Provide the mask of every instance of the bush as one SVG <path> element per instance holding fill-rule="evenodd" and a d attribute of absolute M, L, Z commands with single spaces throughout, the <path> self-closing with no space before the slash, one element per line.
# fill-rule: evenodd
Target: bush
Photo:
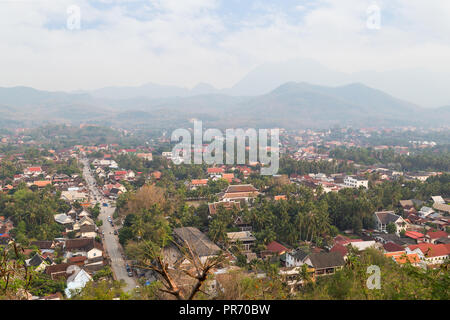
<path fill-rule="evenodd" d="M 112 278 L 112 271 L 110 267 L 108 266 L 103 267 L 105 268 L 98 270 L 100 271 L 95 272 L 95 273 L 93 276 L 93 280 L 96 281 L 100 279 L 105 277 L 110 278 Z"/>

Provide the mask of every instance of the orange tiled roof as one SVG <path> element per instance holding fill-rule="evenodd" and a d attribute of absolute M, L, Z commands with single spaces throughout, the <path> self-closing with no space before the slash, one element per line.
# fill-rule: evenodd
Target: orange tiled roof
<path fill-rule="evenodd" d="M 53 182 L 46 180 L 42 180 L 44 181 L 35 181 L 34 184 L 35 185 L 39 187 L 44 187 L 48 185 L 51 185 L 52 183 Z"/>
<path fill-rule="evenodd" d="M 156 179 L 160 179 L 162 174 L 160 171 L 156 171 L 152 173 L 152 176 Z"/>
<path fill-rule="evenodd" d="M 193 185 L 206 185 L 208 183 L 208 179 L 193 179 L 191 183 Z"/>
<path fill-rule="evenodd" d="M 390 253 L 386 253 L 385 256 L 388 257 L 393 257 L 397 264 L 404 264 L 407 262 L 413 263 L 417 263 L 421 261 L 420 260 L 419 256 L 415 253 L 411 254 L 407 254 L 403 252 L 394 252 Z"/>
<path fill-rule="evenodd" d="M 417 254 L 409 254 L 405 255 L 395 256 L 395 261 L 399 264 L 404 264 L 408 261 L 411 263 L 416 263 L 420 262 L 420 260 Z"/>
<path fill-rule="evenodd" d="M 419 239 L 424 237 L 424 235 L 422 233 L 414 231 L 406 231 L 405 234 L 406 236 L 411 238 L 414 239 Z"/>

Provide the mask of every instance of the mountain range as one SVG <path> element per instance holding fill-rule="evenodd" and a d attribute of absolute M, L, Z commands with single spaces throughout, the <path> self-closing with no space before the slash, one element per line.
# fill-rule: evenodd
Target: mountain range
<path fill-rule="evenodd" d="M 345 72 L 331 69 L 312 59 L 296 59 L 279 62 L 265 63 L 254 68 L 232 86 L 227 88 L 218 89 L 207 83 L 200 83 L 193 88 L 189 88 L 151 83 L 133 87 L 109 87 L 88 91 L 82 91 L 76 93 L 88 93 L 97 98 L 118 99 L 127 99 L 139 97 L 152 98 L 183 97 L 207 94 L 221 94 L 235 96 L 254 96 L 266 94 L 281 85 L 288 82 L 304 82 L 324 86 L 341 86 L 352 83 L 363 83 L 370 87 L 378 89 L 400 99 L 413 102 L 421 106 L 432 108 L 450 104 L 450 73 L 443 71 L 432 71 L 420 68 L 410 69 L 402 69 L 383 71 L 375 71 Z"/>
<path fill-rule="evenodd" d="M 112 125 L 165 127 L 186 125 L 190 118 L 198 118 L 216 127 L 233 126 L 327 127 L 334 124 L 359 126 L 374 125 L 409 125 L 439 126 L 449 124 L 450 94 L 448 87 L 450 75 L 443 72 L 434 72 L 419 70 L 371 71 L 351 73 L 332 70 L 313 60 L 299 59 L 275 63 L 267 63 L 255 68 L 230 88 L 218 89 L 207 83 L 201 83 L 192 88 L 150 83 L 138 86 L 116 86 L 87 91 L 51 92 L 25 87 L 0 88 L 0 126 L 37 125 L 48 122 L 94 123 Z"/>
<path fill-rule="evenodd" d="M 149 84 L 138 87 L 126 87 L 106 88 L 89 92 L 48 92 L 26 87 L 0 88 L 0 122 L 1 126 L 36 125 L 52 122 L 77 123 L 93 123 L 106 125 L 163 128 L 186 127 L 192 118 L 201 119 L 206 126 L 219 128 L 246 127 L 323 128 L 334 125 L 369 126 L 395 126 L 402 125 L 437 126 L 450 124 L 450 106 L 432 109 L 422 107 L 394 97 L 384 92 L 359 83 L 336 86 L 323 86 L 302 82 L 287 82 L 264 94 L 246 95 L 233 95 L 204 84 L 191 89 Z M 242 88 L 242 84 L 238 84 L 233 88 Z M 244 83 L 251 80 L 243 79 Z"/>

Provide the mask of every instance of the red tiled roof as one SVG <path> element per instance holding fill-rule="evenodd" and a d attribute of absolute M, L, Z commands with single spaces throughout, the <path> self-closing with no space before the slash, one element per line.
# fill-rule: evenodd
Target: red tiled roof
<path fill-rule="evenodd" d="M 223 174 L 222 175 L 222 179 L 224 179 L 231 183 L 232 182 L 234 178 L 234 174 L 232 173 L 225 173 Z"/>
<path fill-rule="evenodd" d="M 345 242 L 343 241 L 348 242 L 350 239 L 348 237 L 341 235 L 337 235 L 334 239 L 335 242 Z"/>
<path fill-rule="evenodd" d="M 214 168 L 209 168 L 207 169 L 207 173 L 223 173 L 224 171 L 224 169 L 223 168 L 213 167 Z"/>
<path fill-rule="evenodd" d="M 86 260 L 88 258 L 85 256 L 78 256 L 76 257 L 72 257 L 68 259 L 69 262 L 74 263 L 82 262 Z"/>
<path fill-rule="evenodd" d="M 364 241 L 361 239 L 351 239 L 345 236 L 339 235 L 334 238 L 334 242 L 335 244 L 339 244 L 344 246 L 352 242 L 357 242 Z"/>
<path fill-rule="evenodd" d="M 248 174 L 252 172 L 252 170 L 250 168 L 246 167 L 239 167 L 239 170 L 240 172 L 245 174 L 248 173 Z"/>
<path fill-rule="evenodd" d="M 433 257 L 449 255 L 450 253 L 450 244 L 436 244 L 423 243 L 416 245 L 412 245 L 408 247 L 410 250 L 414 250 L 418 248 L 419 248 L 426 257 Z"/>
<path fill-rule="evenodd" d="M 287 248 L 279 243 L 275 241 L 273 241 L 267 245 L 267 250 L 268 250 L 272 252 L 280 254 L 280 255 L 289 250 Z"/>
<path fill-rule="evenodd" d="M 334 245 L 330 250 L 330 252 L 339 252 L 342 256 L 343 257 L 347 255 L 348 253 L 348 249 L 344 246 L 338 243 L 339 244 Z"/>
<path fill-rule="evenodd" d="M 404 248 L 401 246 L 392 242 L 389 242 L 383 245 L 384 249 L 388 252 L 395 252 L 404 251 Z"/>
<path fill-rule="evenodd" d="M 447 238 L 448 237 L 448 233 L 444 231 L 428 231 L 426 235 L 431 239 Z"/>

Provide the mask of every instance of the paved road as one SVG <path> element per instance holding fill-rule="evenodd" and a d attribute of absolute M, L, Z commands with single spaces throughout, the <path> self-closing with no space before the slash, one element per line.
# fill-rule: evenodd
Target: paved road
<path fill-rule="evenodd" d="M 103 244 L 111 260 L 111 266 L 117 280 L 124 280 L 126 284 L 125 290 L 129 291 L 135 288 L 137 285 L 134 278 L 129 276 L 126 270 L 126 263 L 122 255 L 121 246 L 116 235 L 114 235 L 114 229 L 108 220 L 109 215 L 112 219 L 115 208 L 110 206 L 110 201 L 107 207 L 101 206 L 101 211 L 99 217 L 103 222 L 103 225 L 99 229 L 104 232 Z M 94 184 L 95 180 L 89 169 L 89 164 L 87 158 L 82 160 L 84 167 L 83 174 L 92 195 L 102 204 L 111 200 L 104 199 L 98 189 Z"/>

